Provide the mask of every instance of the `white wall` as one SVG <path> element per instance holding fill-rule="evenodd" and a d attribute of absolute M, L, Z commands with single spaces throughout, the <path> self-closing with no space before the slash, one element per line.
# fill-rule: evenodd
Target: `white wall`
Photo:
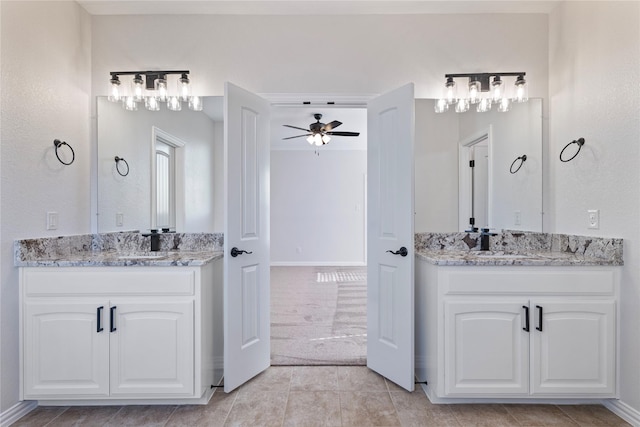
<path fill-rule="evenodd" d="M 2 191 L 0 207 L 1 265 L 1 338 L 0 371 L 1 385 L 0 412 L 4 412 L 18 402 L 18 279 L 17 268 L 13 267 L 13 240 L 19 238 L 73 234 L 89 232 L 89 204 L 90 112 L 90 87 L 91 21 L 87 13 L 74 2 L 4 2 L 0 2 L 2 50 L 1 73 L 2 99 L 0 166 Z M 75 149 L 76 160 L 71 166 L 62 166 L 55 157 L 53 142 L 55 138 L 67 141 Z M 59 215 L 59 228 L 54 231 L 46 230 L 45 216 L 47 211 L 56 211 Z"/>
<path fill-rule="evenodd" d="M 151 188 L 152 127 L 156 127 L 185 142 L 184 150 L 184 210 L 183 214 L 184 224 L 176 230 L 182 232 L 215 232 L 215 219 L 214 204 L 223 204 L 222 197 L 214 202 L 214 184 L 222 179 L 222 170 L 215 167 L 215 122 L 202 112 L 184 110 L 177 112 L 166 110 L 151 112 L 142 108 L 137 111 L 126 111 L 118 104 L 109 102 L 104 96 L 98 100 L 98 214 L 98 228 L 99 232 L 131 230 L 146 230 L 150 228 Z M 116 172 L 114 156 L 124 157 L 130 168 L 129 175 L 122 177 Z M 123 227 L 116 226 L 116 212 L 124 215 Z M 204 101 L 222 102 L 222 98 L 208 98 Z M 126 165 L 120 164 L 121 170 L 126 171 Z M 220 223 L 223 218 L 217 218 Z"/>
<path fill-rule="evenodd" d="M 620 340 L 621 356 L 621 401 L 640 411 L 640 294 L 640 189 L 639 183 L 640 140 L 640 2 L 565 2 L 550 14 L 550 147 L 549 154 L 552 177 L 553 228 L 556 232 L 620 237 L 624 238 L 624 267 L 622 271 Z M 583 136 L 587 142 L 578 156 L 570 163 L 561 163 L 557 157 L 566 143 Z M 587 229 L 587 209 L 600 209 L 600 230 Z"/>
<path fill-rule="evenodd" d="M 271 263 L 279 265 L 365 265 L 365 194 L 366 150 L 324 150 L 320 147 L 318 156 L 311 150 L 271 150 Z"/>

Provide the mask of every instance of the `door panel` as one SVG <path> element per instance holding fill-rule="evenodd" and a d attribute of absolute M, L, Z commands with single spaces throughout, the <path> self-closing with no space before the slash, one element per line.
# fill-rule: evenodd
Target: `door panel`
<path fill-rule="evenodd" d="M 225 198 L 224 317 L 224 390 L 228 393 L 270 366 L 269 253 L 269 166 L 270 158 L 269 105 L 267 101 L 230 83 L 225 84 L 224 124 L 225 140 Z M 232 247 L 243 252 L 235 257 L 231 255 Z"/>
<path fill-rule="evenodd" d="M 614 301 L 589 302 L 585 301 L 563 302 L 537 300 L 531 302 L 532 323 L 538 327 L 542 316 L 542 331 L 532 328 L 533 339 L 532 350 L 532 393 L 537 394 L 569 393 L 574 394 L 609 394 L 615 392 L 615 305 Z"/>
<path fill-rule="evenodd" d="M 528 311 L 523 308 L 522 301 L 505 301 L 497 302 L 475 301 L 471 302 L 461 301 L 445 301 L 444 306 L 445 323 L 444 336 L 445 391 L 447 395 L 485 395 L 489 393 L 504 394 L 518 394 L 527 395 L 529 390 L 529 367 L 528 358 L 530 333 L 523 329 L 525 324 L 522 317 Z"/>
<path fill-rule="evenodd" d="M 414 177 L 413 173 L 414 115 L 414 84 L 409 84 L 370 101 L 368 108 L 367 189 L 368 208 L 367 233 L 368 296 L 367 301 L 367 366 L 411 392 L 414 388 L 414 220 L 413 193 Z M 404 257 L 400 253 L 400 248 L 405 248 Z M 388 251 L 399 252 L 394 255 Z"/>
<path fill-rule="evenodd" d="M 129 303 L 118 301 L 112 303 L 114 318 L 114 331 L 110 333 L 111 373 L 110 389 L 113 396 L 124 395 L 152 394 L 157 395 L 194 395 L 194 312 L 193 301 L 167 302 L 166 298 L 155 301 L 151 300 L 144 303 Z"/>
<path fill-rule="evenodd" d="M 24 321 L 24 398 L 78 395 L 107 396 L 109 392 L 108 347 L 108 328 L 104 326 L 106 305 L 105 301 L 92 301 L 88 302 L 45 303 L 27 302 L 25 306 Z"/>

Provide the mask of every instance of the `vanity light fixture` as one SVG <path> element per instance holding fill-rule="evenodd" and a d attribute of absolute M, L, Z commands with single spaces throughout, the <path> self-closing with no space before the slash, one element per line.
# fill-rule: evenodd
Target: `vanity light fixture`
<path fill-rule="evenodd" d="M 436 113 L 443 113 L 448 110 L 450 105 L 454 105 L 455 111 L 460 113 L 468 111 L 473 104 L 477 112 L 486 112 L 491 110 L 492 105 L 496 105 L 499 112 L 509 111 L 511 102 L 528 102 L 528 88 L 525 78 L 526 72 L 500 72 L 498 73 L 483 73 L 449 74 L 445 75 L 446 80 L 444 96 L 436 101 L 434 109 Z M 468 78 L 468 89 L 465 97 L 456 97 L 456 78 Z M 509 97 L 502 77 L 515 77 L 513 97 Z M 484 92 L 489 92 L 485 97 Z"/>
<path fill-rule="evenodd" d="M 136 71 L 110 72 L 111 77 L 109 83 L 108 100 L 112 102 L 121 102 L 123 107 L 127 110 L 136 111 L 139 103 L 144 103 L 145 108 L 150 111 L 160 111 L 160 103 L 165 103 L 168 109 L 174 111 L 181 111 L 183 102 L 187 104 L 189 109 L 195 111 L 203 111 L 202 97 L 192 95 L 191 84 L 188 70 L 179 70 L 177 71 Z M 177 82 L 177 89 L 175 93 L 169 89 L 167 75 L 179 75 Z M 127 91 L 120 80 L 120 76 L 133 76 L 131 83 L 131 89 Z"/>

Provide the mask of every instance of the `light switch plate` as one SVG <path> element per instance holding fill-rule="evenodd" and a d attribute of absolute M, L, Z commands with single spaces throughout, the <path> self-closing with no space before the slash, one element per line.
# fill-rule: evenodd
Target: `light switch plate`
<path fill-rule="evenodd" d="M 595 209 L 596 210 L 588 210 L 588 228 L 591 229 L 599 229 L 599 210 Z"/>
<path fill-rule="evenodd" d="M 521 225 L 521 211 L 517 210 L 514 213 L 514 225 Z"/>
<path fill-rule="evenodd" d="M 123 213 L 116 213 L 116 226 L 121 227 L 123 226 Z"/>
<path fill-rule="evenodd" d="M 49 211 L 51 212 L 47 212 L 47 216 L 46 218 L 47 222 L 46 226 L 48 231 L 49 230 L 56 230 L 58 227 L 58 214 L 57 212 Z"/>

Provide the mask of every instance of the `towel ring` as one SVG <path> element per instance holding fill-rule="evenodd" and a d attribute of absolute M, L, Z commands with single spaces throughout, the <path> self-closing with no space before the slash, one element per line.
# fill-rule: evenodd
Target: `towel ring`
<path fill-rule="evenodd" d="M 64 141 L 60 141 L 59 139 L 54 139 L 53 143 L 55 147 L 55 153 L 57 158 L 61 163 L 65 165 L 69 165 L 73 163 L 75 159 L 75 153 L 73 149 L 68 143 Z M 68 146 L 71 151 L 72 155 L 72 158 L 70 162 L 65 162 L 59 157 L 58 149 L 64 145 Z"/>
<path fill-rule="evenodd" d="M 516 158 L 512 163 L 510 167 L 510 173 L 513 174 L 517 173 L 520 169 L 524 163 L 527 159 L 527 157 L 526 155 L 522 155 L 522 156 Z M 520 161 L 520 162 L 518 166 L 515 170 L 513 170 L 514 166 L 519 159 Z"/>
<path fill-rule="evenodd" d="M 119 175 L 123 176 L 123 177 L 128 175 L 130 169 L 128 163 L 124 158 L 117 156 L 116 155 L 114 159 L 116 164 L 116 169 Z M 120 170 L 119 166 L 121 161 L 126 165 L 126 173 L 124 173 Z"/>
<path fill-rule="evenodd" d="M 585 139 L 581 137 L 580 139 L 574 140 L 569 143 L 562 149 L 559 157 L 561 162 L 568 162 L 574 159 L 579 153 L 581 149 L 585 142 Z M 572 144 L 576 143 L 579 148 L 573 156 L 567 159 L 563 159 L 563 154 L 566 149 Z"/>

